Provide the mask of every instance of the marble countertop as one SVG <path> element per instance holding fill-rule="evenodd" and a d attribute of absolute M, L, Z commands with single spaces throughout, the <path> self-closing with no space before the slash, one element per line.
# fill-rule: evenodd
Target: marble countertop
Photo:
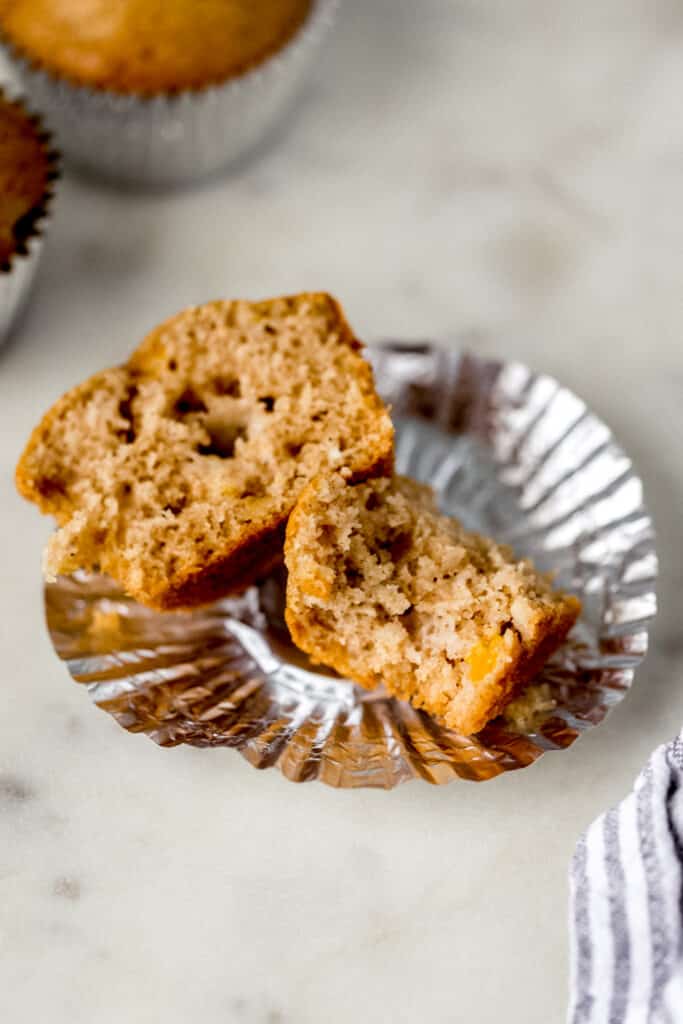
<path fill-rule="evenodd" d="M 0 616 L 4 700 L 0 708 L 0 986 L 5 1020 L 63 1024 L 186 1024 L 335 1024 L 415 1021 L 550 1024 L 564 1019 L 567 984 L 567 867 L 576 837 L 596 814 L 624 793 L 650 750 L 683 723 L 683 638 L 681 634 L 683 463 L 683 307 L 680 264 L 683 247 L 683 7 L 674 0 L 628 0 L 548 4 L 538 0 L 345 0 L 326 52 L 290 123 L 256 161 L 199 190 L 158 196 L 118 192 L 66 175 L 36 293 L 19 332 L 0 358 L 0 493 L 3 533 Z M 361 337 L 449 338 L 484 352 L 518 358 L 562 378 L 608 421 L 642 472 L 660 536 L 661 606 L 650 654 L 630 695 L 605 723 L 567 751 L 486 784 L 406 785 L 392 792 L 344 791 L 287 782 L 277 771 L 259 773 L 229 750 L 160 749 L 95 710 L 52 653 L 43 623 L 39 553 L 51 527 L 13 493 L 12 470 L 27 434 L 49 401 L 86 374 L 125 355 L 149 327 L 186 304 L 226 295 L 260 296 L 317 287 L 339 295 Z"/>

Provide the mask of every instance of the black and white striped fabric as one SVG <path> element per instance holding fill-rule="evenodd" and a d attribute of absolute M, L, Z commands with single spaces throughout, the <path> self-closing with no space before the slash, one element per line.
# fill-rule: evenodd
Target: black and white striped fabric
<path fill-rule="evenodd" d="M 676 740 L 655 750 L 626 800 L 596 820 L 578 842 L 571 866 L 571 997 L 568 1024 L 678 1024 L 683 1018 L 683 732 Z"/>

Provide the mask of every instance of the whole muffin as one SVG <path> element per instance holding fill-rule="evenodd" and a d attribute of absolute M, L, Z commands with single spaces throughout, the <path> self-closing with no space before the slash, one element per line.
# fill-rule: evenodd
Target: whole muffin
<path fill-rule="evenodd" d="M 19 101 L 11 100 L 0 89 L 0 344 L 5 340 L 27 296 L 37 265 L 42 242 L 41 233 L 57 173 L 57 156 L 50 148 L 49 139 L 38 118 L 28 113 Z"/>
<path fill-rule="evenodd" d="M 56 127 L 65 153 L 87 169 L 118 179 L 149 184 L 182 182 L 214 171 L 255 144 L 292 98 L 336 0 L 117 0 L 0 0 L 0 33 L 29 94 L 44 108 Z"/>
<path fill-rule="evenodd" d="M 53 0 L 0 0 L 0 15 L 5 36 L 30 59 L 55 75 L 64 77 L 77 84 L 124 93 L 151 95 L 190 89 L 201 89 L 245 72 L 283 47 L 311 13 L 312 0 L 183 0 Z"/>

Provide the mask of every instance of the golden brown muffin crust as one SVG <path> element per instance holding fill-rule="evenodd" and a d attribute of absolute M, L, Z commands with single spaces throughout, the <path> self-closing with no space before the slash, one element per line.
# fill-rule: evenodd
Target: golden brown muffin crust
<path fill-rule="evenodd" d="M 12 257 L 33 232 L 35 219 L 42 213 L 47 196 L 51 169 L 51 159 L 46 146 L 46 141 L 35 120 L 28 115 L 19 104 L 7 101 L 0 90 L 0 271 L 8 268 Z"/>
<path fill-rule="evenodd" d="M 78 84 L 125 93 L 151 94 L 200 89 L 239 75 L 281 49 L 294 35 L 309 15 L 313 0 L 0 0 L 0 27 L 7 40 L 30 61 Z"/>

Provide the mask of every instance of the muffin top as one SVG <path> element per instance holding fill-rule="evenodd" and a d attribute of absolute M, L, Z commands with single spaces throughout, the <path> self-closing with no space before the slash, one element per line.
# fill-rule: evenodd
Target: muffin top
<path fill-rule="evenodd" d="M 0 32 L 17 50 L 35 64 L 79 84 L 123 93 L 154 94 L 201 88 L 224 81 L 260 63 L 287 43 L 306 19 L 313 0 L 0 0 Z"/>
<path fill-rule="evenodd" d="M 8 101 L 0 91 L 0 271 L 7 270 L 12 257 L 23 245 L 33 232 L 35 219 L 42 213 L 49 186 L 51 171 L 51 158 L 45 144 L 45 138 L 35 120 L 23 110 L 20 104 Z"/>

